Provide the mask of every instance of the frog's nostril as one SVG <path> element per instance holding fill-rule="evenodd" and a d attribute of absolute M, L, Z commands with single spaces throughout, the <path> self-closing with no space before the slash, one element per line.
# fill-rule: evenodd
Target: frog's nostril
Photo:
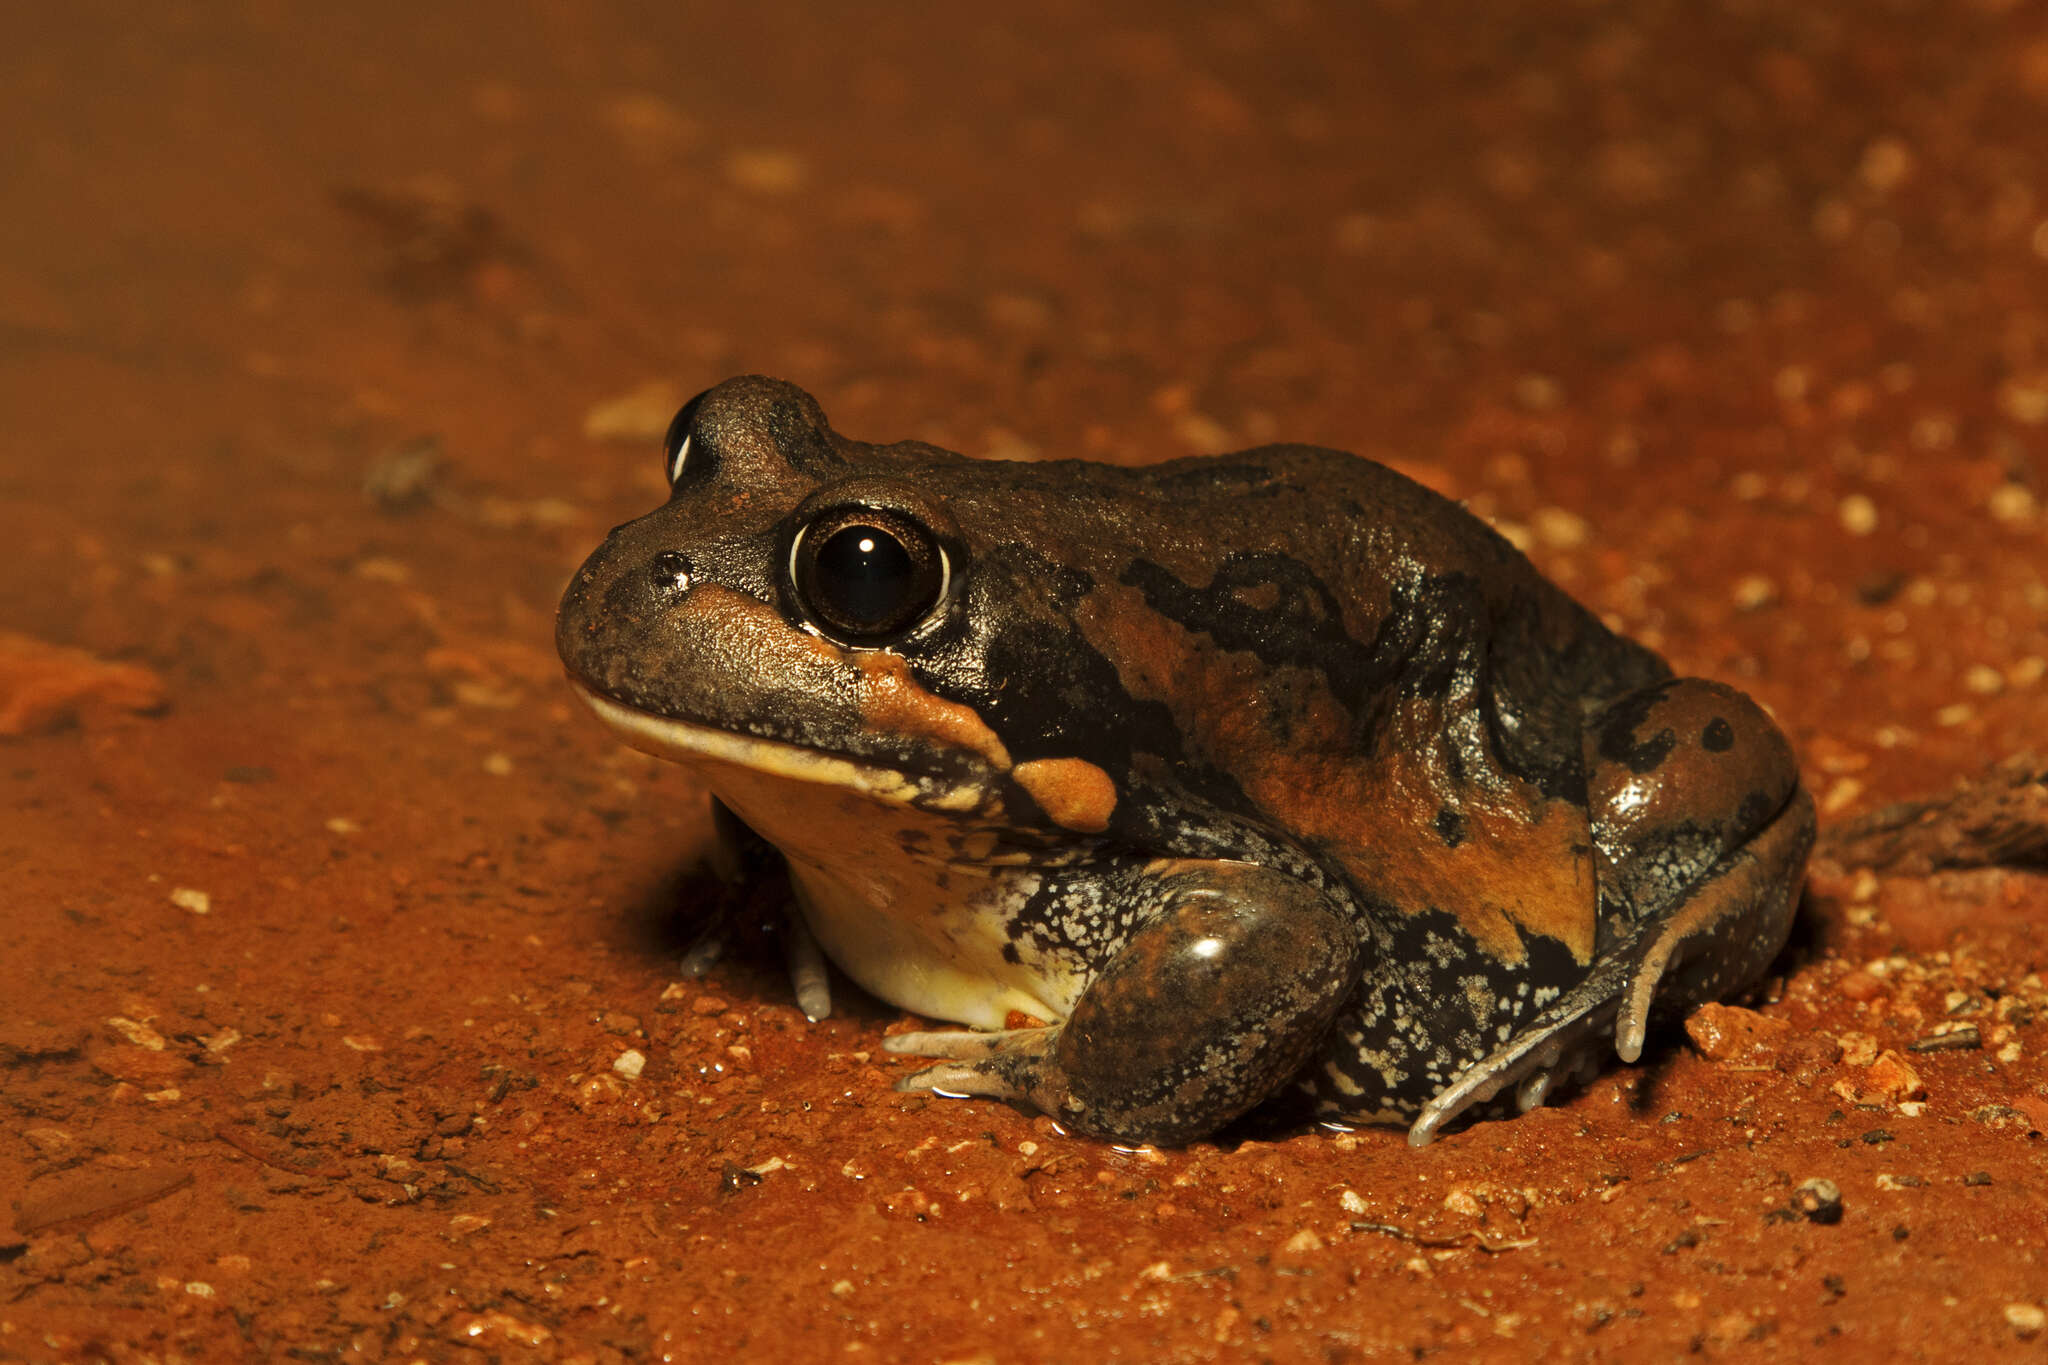
<path fill-rule="evenodd" d="M 681 590 L 690 587 L 695 568 L 687 555 L 677 551 L 664 551 L 654 556 L 649 565 L 650 578 L 657 589 L 666 590 Z"/>

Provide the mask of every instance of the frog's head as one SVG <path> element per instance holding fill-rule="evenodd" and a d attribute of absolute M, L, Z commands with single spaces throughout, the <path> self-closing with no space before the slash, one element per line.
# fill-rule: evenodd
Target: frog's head
<path fill-rule="evenodd" d="M 674 419 L 665 446 L 671 496 L 660 509 L 615 529 L 578 572 L 561 602 L 556 643 L 580 696 L 629 744 L 704 769 L 721 795 L 720 772 L 836 786 L 891 804 L 1084 833 L 1105 829 L 1117 799 L 1110 776 L 1042 717 L 1016 715 L 1001 641 L 1048 636 L 1009 629 L 1021 617 L 1044 616 L 1045 582 L 1020 592 L 997 526 L 1011 500 L 974 461 L 913 442 L 879 448 L 837 435 L 811 396 L 787 383 L 752 376 L 728 380 L 691 401 Z"/>

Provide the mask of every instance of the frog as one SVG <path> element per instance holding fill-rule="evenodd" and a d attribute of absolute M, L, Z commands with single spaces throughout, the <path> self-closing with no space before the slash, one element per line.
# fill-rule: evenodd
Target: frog
<path fill-rule="evenodd" d="M 666 502 L 609 532 L 565 588 L 556 639 L 574 693 L 619 740 L 693 770 L 727 834 L 788 871 L 792 975 L 806 1015 L 831 1012 L 829 962 L 877 999 L 942 1025 L 885 1036 L 885 1051 L 919 1060 L 900 1090 L 1005 1101 L 1049 1116 L 1064 1130 L 1123 1145 L 1183 1145 L 1269 1114 L 1340 1126 L 1395 1125 L 1422 1147 L 1463 1116 L 1532 1109 L 1613 1057 L 1637 1063 L 1651 1029 L 1758 984 L 1786 942 L 1814 832 L 1814 808 L 1787 738 L 1755 700 L 1724 682 L 1682 675 L 1567 595 L 1481 517 L 1382 463 L 1292 443 L 1144 465 L 975 459 L 917 440 L 872 444 L 836 433 L 815 398 L 787 381 L 744 375 L 709 388 L 678 411 L 664 442 Z"/>

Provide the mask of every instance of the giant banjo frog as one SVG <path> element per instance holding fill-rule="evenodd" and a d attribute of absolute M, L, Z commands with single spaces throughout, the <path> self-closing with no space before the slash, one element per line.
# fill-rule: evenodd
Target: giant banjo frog
<path fill-rule="evenodd" d="M 729 818 L 780 850 L 792 880 L 796 937 L 883 1001 L 966 1029 L 898 1034 L 887 1049 L 935 1060 L 900 1087 L 1025 1102 L 1078 1131 L 1124 1142 L 1184 1143 L 1269 1102 L 1300 1103 L 1330 1121 L 1403 1123 L 1418 1146 L 1464 1111 L 1509 1089 L 1525 1110 L 1607 1050 L 1636 1061 L 1650 1026 L 1756 982 L 1785 941 L 1815 822 L 1787 740 L 1749 697 L 1719 682 L 1676 676 L 1656 654 L 1611 632 L 1474 515 L 1380 464 L 1331 450 L 1286 444 L 1144 467 L 979 461 L 914 441 L 873 445 L 836 434 L 811 396 L 784 381 L 742 376 L 709 389 L 679 412 L 667 440 L 667 503 L 613 531 L 573 578 L 559 610 L 558 646 L 578 695 L 628 744 L 693 768 Z M 798 983 L 808 1014 L 830 1010 L 821 965 Z"/>

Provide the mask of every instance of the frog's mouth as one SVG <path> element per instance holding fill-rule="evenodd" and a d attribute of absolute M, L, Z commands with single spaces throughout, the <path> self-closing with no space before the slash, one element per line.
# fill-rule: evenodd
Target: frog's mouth
<path fill-rule="evenodd" d="M 601 693 L 571 674 L 569 680 L 572 690 L 610 730 L 631 747 L 648 754 L 701 769 L 729 766 L 767 777 L 846 790 L 886 804 L 957 815 L 991 813 L 999 798 L 988 783 L 913 774 L 792 743 L 747 735 L 641 710 Z"/>

